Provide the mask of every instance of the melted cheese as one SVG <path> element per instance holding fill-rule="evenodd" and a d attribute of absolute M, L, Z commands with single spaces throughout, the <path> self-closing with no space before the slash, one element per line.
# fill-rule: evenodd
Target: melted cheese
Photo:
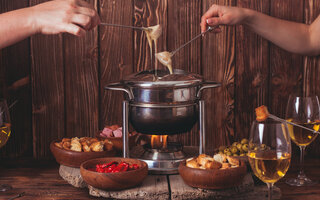
<path fill-rule="evenodd" d="M 152 42 L 154 43 L 155 49 L 155 56 L 159 61 L 161 63 L 167 67 L 169 70 L 171 75 L 172 73 L 172 65 L 171 56 L 167 57 L 169 56 L 165 55 L 165 52 L 157 53 L 157 39 L 161 36 L 162 30 L 161 26 L 160 25 L 156 25 L 156 26 L 147 27 L 145 31 L 148 40 L 149 48 L 150 46 L 151 62 L 152 60 Z M 157 61 L 155 64 L 155 72 L 157 72 Z M 171 54 L 168 52 L 167 52 L 167 53 Z M 161 58 L 158 58 L 159 57 Z M 157 77 L 157 74 L 156 75 Z"/>
<path fill-rule="evenodd" d="M 167 67 L 170 72 L 171 75 L 173 73 L 172 66 L 172 61 L 171 57 L 172 57 L 171 53 L 167 51 L 163 51 L 165 52 L 156 53 L 155 56 L 159 61 L 161 63 Z"/>

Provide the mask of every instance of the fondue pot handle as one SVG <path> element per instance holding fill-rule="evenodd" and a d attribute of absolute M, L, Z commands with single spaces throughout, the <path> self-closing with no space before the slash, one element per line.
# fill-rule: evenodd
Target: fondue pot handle
<path fill-rule="evenodd" d="M 220 85 L 222 84 L 214 81 L 204 81 L 199 89 L 197 93 L 197 98 L 200 98 L 201 91 L 204 89 L 210 88 L 214 88 L 222 86 Z"/>
<path fill-rule="evenodd" d="M 129 97 L 130 100 L 134 99 L 133 98 L 133 96 L 130 90 L 125 87 L 124 84 L 120 83 L 122 82 L 117 82 L 115 83 L 111 83 L 105 86 L 104 89 L 109 90 L 123 91 L 127 93 Z"/>

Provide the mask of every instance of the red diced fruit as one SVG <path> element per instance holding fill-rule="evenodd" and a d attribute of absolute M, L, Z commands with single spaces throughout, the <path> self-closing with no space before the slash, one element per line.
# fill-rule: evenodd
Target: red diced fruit
<path fill-rule="evenodd" d="M 136 164 L 131 164 L 124 162 L 119 163 L 114 161 L 113 161 L 109 163 L 99 164 L 97 164 L 95 168 L 89 168 L 88 170 L 97 172 L 102 173 L 113 173 L 122 172 L 139 169 L 139 166 Z"/>

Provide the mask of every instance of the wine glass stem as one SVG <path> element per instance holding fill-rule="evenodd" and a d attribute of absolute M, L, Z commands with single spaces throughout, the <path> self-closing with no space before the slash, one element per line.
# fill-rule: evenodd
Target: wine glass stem
<path fill-rule="evenodd" d="M 306 146 L 299 146 L 300 148 L 300 169 L 299 176 L 305 176 L 303 168 L 304 166 L 304 155 Z"/>
<path fill-rule="evenodd" d="M 268 187 L 268 200 L 272 200 L 272 191 L 274 183 L 266 183 Z"/>

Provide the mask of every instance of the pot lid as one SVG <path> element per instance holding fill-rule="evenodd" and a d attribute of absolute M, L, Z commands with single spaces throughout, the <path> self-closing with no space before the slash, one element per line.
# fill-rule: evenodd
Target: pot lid
<path fill-rule="evenodd" d="M 198 85 L 202 83 L 203 82 L 203 78 L 201 75 L 184 71 L 179 69 L 173 69 L 173 74 L 169 74 L 167 70 L 151 70 L 143 71 L 132 74 L 127 77 L 123 79 L 124 84 L 132 86 L 145 87 L 184 87 Z M 156 73 L 154 72 L 157 72 L 157 76 L 155 75 Z"/>

